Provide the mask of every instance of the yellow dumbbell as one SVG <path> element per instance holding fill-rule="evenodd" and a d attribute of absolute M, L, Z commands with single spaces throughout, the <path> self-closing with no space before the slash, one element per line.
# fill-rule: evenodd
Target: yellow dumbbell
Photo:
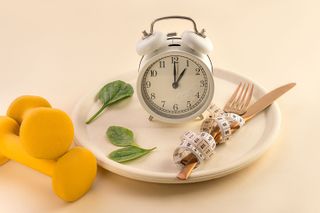
<path fill-rule="evenodd" d="M 25 150 L 32 156 L 36 158 L 49 159 L 56 159 L 66 152 L 72 143 L 74 135 L 74 132 L 72 122 L 66 113 L 57 109 L 52 109 L 48 101 L 41 97 L 35 96 L 21 96 L 12 102 L 8 109 L 7 114 L 10 117 L 16 120 L 21 125 L 19 134 L 21 143 Z"/>
<path fill-rule="evenodd" d="M 70 127 L 68 116 L 61 111 L 55 109 L 47 108 L 51 106 L 40 97 L 28 96 L 24 96 L 15 100 L 9 109 L 7 114 L 13 117 L 6 116 L 0 117 L 0 164 L 4 163 L 9 159 L 14 160 L 52 177 L 52 183 L 54 192 L 65 201 L 75 201 L 87 192 L 95 179 L 97 168 L 96 160 L 92 153 L 84 148 L 78 147 L 72 149 L 68 151 L 70 137 L 73 136 L 73 131 L 72 122 Z M 54 137 L 63 148 L 57 147 L 53 139 Z M 66 136 L 67 142 L 63 142 L 65 138 L 60 138 L 55 136 Z M 40 155 L 42 159 L 37 158 L 35 155 Z M 52 135 L 53 133 L 53 138 L 45 137 Z M 48 143 L 46 146 L 40 143 Z M 21 121 L 21 126 L 17 123 Z M 31 140 L 35 137 L 35 142 Z"/>

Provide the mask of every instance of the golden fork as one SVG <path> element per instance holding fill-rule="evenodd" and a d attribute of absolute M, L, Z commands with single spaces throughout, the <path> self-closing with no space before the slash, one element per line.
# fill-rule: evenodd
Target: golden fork
<path fill-rule="evenodd" d="M 239 115 L 243 115 L 247 110 L 253 94 L 254 85 L 251 83 L 243 83 L 241 82 L 225 105 L 223 109 L 224 112 L 230 113 L 234 113 Z M 192 171 L 195 167 L 197 164 L 198 160 L 191 154 L 187 155 L 182 161 L 182 163 L 183 161 L 185 166 L 180 172 L 177 176 L 178 179 L 184 180 L 188 179 Z M 216 134 L 212 136 L 214 136 L 216 141 L 218 142 L 222 139 L 220 134 Z M 212 125 L 211 128 L 213 129 L 209 130 L 210 135 L 214 130 Z"/>
<path fill-rule="evenodd" d="M 252 97 L 254 86 L 252 83 L 243 83 L 241 82 L 233 94 L 227 102 L 223 108 L 224 112 L 233 113 L 240 115 L 243 115 L 247 110 Z"/>

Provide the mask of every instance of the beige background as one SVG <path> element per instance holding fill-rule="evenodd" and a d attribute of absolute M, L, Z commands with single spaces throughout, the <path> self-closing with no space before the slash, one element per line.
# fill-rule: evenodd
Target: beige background
<path fill-rule="evenodd" d="M 212 56 L 217 67 L 234 71 L 249 77 L 269 89 L 291 81 L 297 82 L 297 87 L 278 101 L 283 117 L 281 133 L 275 144 L 257 161 L 249 167 L 226 177 L 206 182 L 187 185 L 163 185 L 146 183 L 130 180 L 100 169 L 95 183 L 91 191 L 79 201 L 69 204 L 58 199 L 51 190 L 50 179 L 14 162 L 10 162 L 0 167 L 0 212 L 181 212 L 320 212 L 319 202 L 320 176 L 319 166 L 320 160 L 320 149 L 318 119 L 320 118 L 316 111 L 320 109 L 319 93 L 320 25 L 319 1 L 303 0 L 289 1 L 280 0 L 260 1 L 247 0 L 205 1 L 171 1 L 167 0 L 157 1 L 122 1 L 93 0 L 89 1 L 69 0 L 0 0 L 0 113 L 4 114 L 9 103 L 16 97 L 23 94 L 37 94 L 48 98 L 53 105 L 70 113 L 77 100 L 85 93 L 108 79 L 129 71 L 136 72 L 139 58 L 135 52 L 135 43 L 154 18 L 166 15 L 179 14 L 193 17 L 201 27 L 205 27 L 208 35 L 213 40 L 215 49 Z M 180 22 L 174 25 L 165 23 L 155 26 L 159 29 L 170 31 L 191 28 L 188 22 Z"/>

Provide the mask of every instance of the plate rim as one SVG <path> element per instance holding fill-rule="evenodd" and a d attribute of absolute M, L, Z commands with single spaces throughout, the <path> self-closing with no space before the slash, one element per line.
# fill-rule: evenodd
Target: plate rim
<path fill-rule="evenodd" d="M 74 138 L 76 144 L 87 148 L 96 156 L 98 164 L 102 167 L 116 174 L 132 179 L 148 182 L 174 184 L 200 182 L 222 177 L 240 170 L 248 166 L 260 157 L 274 142 L 280 131 L 281 121 L 281 114 L 280 109 L 276 100 L 269 108 L 269 110 L 273 110 L 273 127 L 274 131 L 272 131 L 264 141 L 263 145 L 259 149 L 251 150 L 249 155 L 247 154 L 238 159 L 238 161 L 234 161 L 230 163 L 225 167 L 216 168 L 213 170 L 199 170 L 193 173 L 188 180 L 184 181 L 178 180 L 175 176 L 173 177 L 171 173 L 167 173 L 151 171 L 145 172 L 145 170 L 132 167 L 115 162 L 105 157 L 105 155 L 101 156 L 88 147 L 85 146 L 89 141 L 83 138 L 79 138 L 77 131 L 78 129 L 77 116 L 81 106 L 86 99 L 96 93 L 101 86 L 93 90 L 79 99 L 72 110 L 71 118 L 73 122 L 75 131 Z M 216 68 L 213 72 L 214 77 L 224 77 L 221 79 L 228 79 L 231 83 L 229 76 L 238 80 L 244 80 L 248 82 L 251 82 L 261 90 L 264 95 L 268 91 L 262 86 L 250 78 L 231 71 L 229 71 L 222 69 Z"/>

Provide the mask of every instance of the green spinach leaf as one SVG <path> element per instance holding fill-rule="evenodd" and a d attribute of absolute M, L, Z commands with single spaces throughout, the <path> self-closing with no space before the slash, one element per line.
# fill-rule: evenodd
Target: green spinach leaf
<path fill-rule="evenodd" d="M 127 146 L 129 147 L 122 148 L 114 151 L 110 153 L 108 157 L 113 160 L 120 163 L 130 161 L 136 159 L 145 155 L 149 153 L 156 148 L 157 147 L 155 147 L 151 149 L 145 149 L 135 146 Z"/>
<path fill-rule="evenodd" d="M 107 84 L 98 92 L 97 97 L 102 103 L 103 104 L 101 108 L 85 123 L 89 124 L 94 120 L 103 112 L 105 108 L 119 101 L 132 96 L 134 92 L 134 91 L 131 85 L 120 80 L 116 80 L 118 81 L 114 81 Z"/>
<path fill-rule="evenodd" d="M 110 126 L 108 129 L 106 134 L 111 143 L 117 146 L 124 147 L 129 146 L 135 144 L 134 142 L 134 138 L 133 133 L 132 131 L 126 128 L 118 126 Z"/>

